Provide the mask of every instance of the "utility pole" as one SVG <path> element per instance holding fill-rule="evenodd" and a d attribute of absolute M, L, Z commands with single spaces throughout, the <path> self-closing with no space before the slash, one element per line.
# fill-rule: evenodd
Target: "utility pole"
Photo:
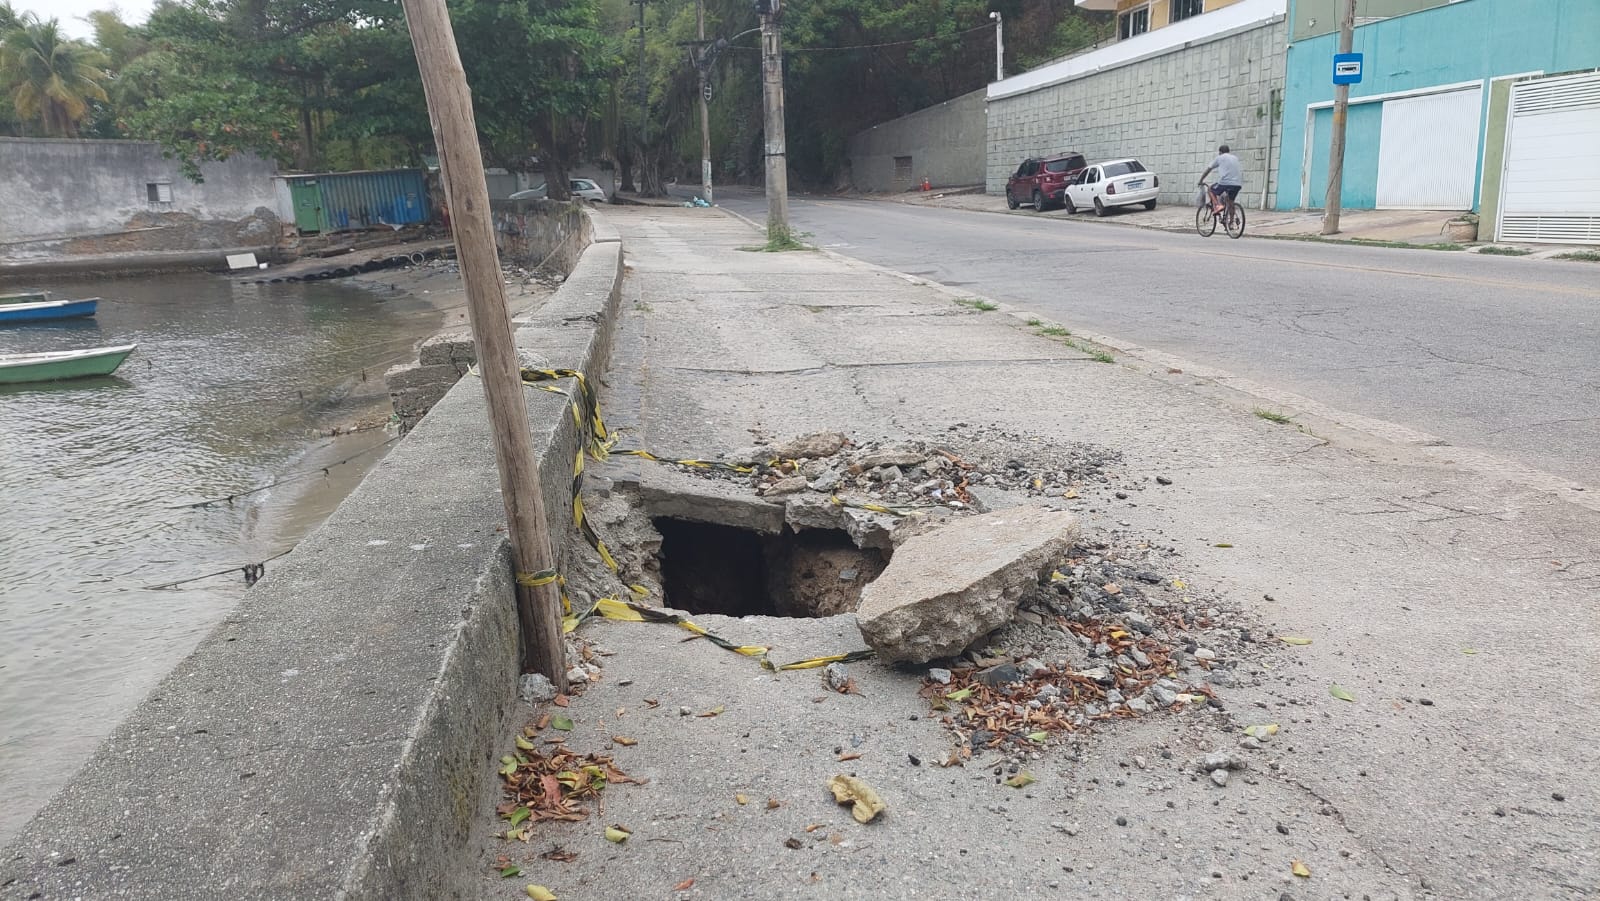
<path fill-rule="evenodd" d="M 1342 198 L 1342 173 L 1344 164 L 1349 90 L 1349 84 L 1336 84 L 1335 89 L 1335 101 L 1332 115 L 1331 142 L 1329 158 L 1329 171 L 1322 235 L 1333 235 L 1339 232 Z M 1349 54 L 1353 45 L 1353 32 L 1357 0 L 1345 0 L 1340 22 L 1339 54 Z"/>
<path fill-rule="evenodd" d="M 763 69 L 765 161 L 765 189 L 768 208 L 767 223 L 768 239 L 788 238 L 789 234 L 782 52 L 781 47 L 780 0 L 756 0 L 756 6 L 761 18 Z"/>
<path fill-rule="evenodd" d="M 644 149 L 649 140 L 648 83 L 646 72 L 646 33 L 645 4 L 648 0 L 629 0 L 638 7 L 638 57 L 641 147 L 640 162 L 641 176 L 639 190 L 644 191 L 644 170 L 647 164 Z"/>
<path fill-rule="evenodd" d="M 710 92 L 708 48 L 705 43 L 705 21 L 704 0 L 696 0 L 697 34 L 699 45 L 696 49 L 701 54 L 698 66 L 700 95 L 699 100 L 699 107 L 702 137 L 702 163 L 701 167 L 703 199 L 709 204 L 714 203 L 713 192 L 713 177 L 711 155 L 711 144 L 708 101 Z"/>
<path fill-rule="evenodd" d="M 487 188 L 470 92 L 444 0 L 403 0 L 403 7 L 423 83 L 468 304 L 471 328 L 487 404 L 515 573 L 529 575 L 550 572 L 554 565 L 529 421 L 492 222 Z M 554 580 L 531 586 L 519 577 L 515 588 L 525 665 L 549 678 L 558 691 L 566 691 L 567 682 L 558 587 Z"/>
<path fill-rule="evenodd" d="M 1001 81 L 1005 79 L 1004 70 L 1003 18 L 1000 11 L 992 11 L 989 15 L 995 24 L 996 81 Z"/>

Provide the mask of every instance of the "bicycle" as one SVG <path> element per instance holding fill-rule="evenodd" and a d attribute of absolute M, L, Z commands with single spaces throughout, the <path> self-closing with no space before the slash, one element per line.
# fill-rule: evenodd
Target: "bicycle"
<path fill-rule="evenodd" d="M 1245 230 L 1245 213 L 1243 208 L 1236 200 L 1232 205 L 1232 215 L 1229 214 L 1227 201 L 1217 195 L 1205 181 L 1199 184 L 1204 189 L 1209 202 L 1196 208 L 1196 230 L 1203 237 L 1209 237 L 1215 232 L 1218 222 L 1222 223 L 1226 234 L 1231 238 L 1236 239 L 1242 236 Z"/>

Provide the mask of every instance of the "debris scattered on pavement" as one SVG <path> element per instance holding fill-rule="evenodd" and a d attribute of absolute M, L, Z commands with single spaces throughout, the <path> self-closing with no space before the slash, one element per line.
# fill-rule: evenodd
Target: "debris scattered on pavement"
<path fill-rule="evenodd" d="M 870 822 L 886 809 L 886 805 L 873 789 L 857 777 L 842 774 L 833 776 L 828 782 L 828 787 L 832 792 L 837 803 L 843 804 L 848 803 L 852 805 L 852 816 L 856 821 L 864 824 Z"/>
<path fill-rule="evenodd" d="M 580 821 L 588 816 L 590 801 L 597 801 L 607 784 L 638 782 L 621 771 L 609 755 L 578 754 L 560 745 L 543 753 L 526 740 L 535 737 L 536 733 L 530 726 L 517 740 L 517 753 L 503 758 L 500 772 L 506 801 L 497 807 L 497 813 L 511 824 L 504 838 L 529 841 L 534 823 L 545 821 Z"/>

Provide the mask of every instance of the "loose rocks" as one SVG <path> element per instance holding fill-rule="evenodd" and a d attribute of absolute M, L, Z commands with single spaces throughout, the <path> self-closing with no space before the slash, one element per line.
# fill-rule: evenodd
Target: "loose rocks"
<path fill-rule="evenodd" d="M 887 661 L 925 662 L 958 654 L 973 641 L 1009 621 L 1021 600 L 1077 538 L 1078 526 L 1072 514 L 1035 507 L 1022 507 L 956 520 L 936 530 L 911 537 L 901 545 L 881 577 L 864 588 L 857 614 L 862 637 Z"/>

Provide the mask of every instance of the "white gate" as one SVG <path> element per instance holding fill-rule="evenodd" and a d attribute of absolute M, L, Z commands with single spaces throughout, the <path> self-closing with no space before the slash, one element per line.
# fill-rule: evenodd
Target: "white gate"
<path fill-rule="evenodd" d="M 1581 75 L 1541 79 L 1515 84 L 1512 89 L 1497 233 L 1499 240 L 1554 243 L 1600 243 L 1600 72 Z"/>
<path fill-rule="evenodd" d="M 1468 210 L 1474 207 L 1481 114 L 1481 87 L 1383 101 L 1376 199 L 1376 207 L 1385 209 Z"/>

